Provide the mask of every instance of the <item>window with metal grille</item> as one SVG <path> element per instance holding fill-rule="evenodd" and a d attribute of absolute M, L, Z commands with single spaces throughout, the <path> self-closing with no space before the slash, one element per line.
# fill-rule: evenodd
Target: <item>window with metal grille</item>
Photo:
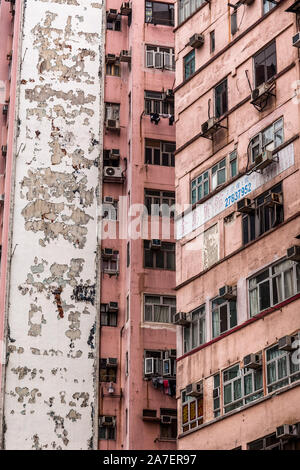
<path fill-rule="evenodd" d="M 164 92 L 145 91 L 145 115 L 155 114 L 174 115 L 174 98 L 166 99 Z"/>
<path fill-rule="evenodd" d="M 176 312 L 176 297 L 151 295 L 144 295 L 144 322 L 172 323 L 173 316 Z"/>
<path fill-rule="evenodd" d="M 170 270 L 175 270 L 175 243 L 167 242 L 162 242 L 160 248 L 153 248 L 151 240 L 144 240 L 144 267 L 147 268 L 161 269 Z"/>
<path fill-rule="evenodd" d="M 117 367 L 111 367 L 107 365 L 107 359 L 105 358 L 101 358 L 100 361 L 99 380 L 101 382 L 111 382 L 116 383 L 117 379 Z"/>
<path fill-rule="evenodd" d="M 181 393 L 181 407 L 182 411 L 181 418 L 181 422 L 182 432 L 186 432 L 199 426 L 203 424 L 203 397 L 196 398 L 196 397 L 187 396 L 185 389 Z"/>

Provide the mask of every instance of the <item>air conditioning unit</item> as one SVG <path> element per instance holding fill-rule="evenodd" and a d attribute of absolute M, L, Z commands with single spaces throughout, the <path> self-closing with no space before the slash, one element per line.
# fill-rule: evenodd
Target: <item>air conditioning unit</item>
<path fill-rule="evenodd" d="M 3 203 L 5 199 L 5 195 L 3 194 L 1 194 L 0 197 L 0 203 Z"/>
<path fill-rule="evenodd" d="M 203 34 L 199 34 L 195 33 L 194 35 L 190 37 L 188 45 L 193 48 L 197 48 L 201 47 L 204 43 L 204 36 Z"/>
<path fill-rule="evenodd" d="M 99 418 L 99 422 L 100 426 L 110 427 L 114 427 L 115 425 L 115 417 L 107 416 L 103 416 Z"/>
<path fill-rule="evenodd" d="M 4 106 L 3 104 L 2 113 L 3 115 L 7 115 L 8 111 L 8 106 L 6 103 Z"/>
<path fill-rule="evenodd" d="M 279 350 L 288 351 L 292 351 L 297 348 L 293 347 L 293 342 L 295 341 L 296 337 L 289 335 L 288 335 L 279 339 L 278 344 L 278 348 Z"/>
<path fill-rule="evenodd" d="M 102 257 L 106 259 L 111 258 L 113 257 L 114 253 L 113 254 L 113 249 L 109 248 L 104 248 L 102 252 Z"/>
<path fill-rule="evenodd" d="M 120 61 L 123 62 L 129 62 L 127 63 L 131 62 L 131 52 L 127 50 L 122 50 L 120 53 Z"/>
<path fill-rule="evenodd" d="M 281 439 L 284 438 L 289 438 L 298 437 L 299 435 L 299 430 L 297 425 L 284 424 L 276 428 L 276 437 Z"/>
<path fill-rule="evenodd" d="M 202 133 L 203 135 L 208 136 L 209 136 L 215 133 L 217 129 L 217 127 L 216 125 L 218 121 L 215 117 L 213 117 L 209 119 L 204 123 L 203 123 L 201 127 Z"/>
<path fill-rule="evenodd" d="M 157 239 L 152 239 L 150 243 L 150 247 L 152 250 L 159 249 L 161 248 L 162 244 L 161 240 Z"/>
<path fill-rule="evenodd" d="M 128 16 L 132 11 L 132 2 L 123 2 L 120 8 L 120 14 L 126 16 Z"/>
<path fill-rule="evenodd" d="M 266 206 L 273 207 L 276 205 L 282 205 L 283 201 L 283 199 L 282 194 L 276 193 L 270 193 L 265 197 L 264 202 Z"/>
<path fill-rule="evenodd" d="M 287 251 L 287 259 L 298 262 L 300 262 L 300 246 L 291 246 Z"/>
<path fill-rule="evenodd" d="M 107 119 L 105 122 L 105 127 L 110 130 L 119 130 L 120 128 L 120 121 L 116 119 Z"/>
<path fill-rule="evenodd" d="M 120 150 L 118 149 L 111 149 L 109 153 L 109 156 L 111 160 L 119 160 L 120 156 Z"/>
<path fill-rule="evenodd" d="M 160 420 L 162 424 L 171 424 L 172 422 L 172 416 L 168 415 L 161 415 Z"/>
<path fill-rule="evenodd" d="M 118 11 L 115 9 L 110 9 L 106 12 L 106 16 L 107 20 L 112 21 L 116 20 L 118 16 Z"/>
<path fill-rule="evenodd" d="M 106 59 L 106 63 L 108 64 L 112 64 L 116 62 L 117 58 L 115 54 L 107 54 L 105 58 Z"/>
<path fill-rule="evenodd" d="M 118 310 L 118 302 L 109 302 L 108 307 L 108 311 L 111 312 L 117 312 Z"/>
<path fill-rule="evenodd" d="M 191 322 L 190 315 L 187 313 L 183 312 L 179 312 L 174 315 L 173 324 L 178 325 L 186 326 L 190 324 Z"/>
<path fill-rule="evenodd" d="M 157 416 L 157 410 L 149 409 L 143 409 L 143 415 L 142 417 L 143 421 L 154 422 L 159 422 L 160 420 Z"/>
<path fill-rule="evenodd" d="M 107 358 L 106 361 L 106 366 L 108 367 L 112 367 L 116 368 L 118 364 L 118 362 L 117 358 Z"/>
<path fill-rule="evenodd" d="M 2 145 L 1 150 L 2 155 L 4 158 L 7 154 L 7 145 Z"/>
<path fill-rule="evenodd" d="M 251 199 L 247 198 L 243 198 L 237 202 L 237 211 L 243 213 L 252 213 L 254 210 L 254 206 L 253 208 Z"/>
<path fill-rule="evenodd" d="M 104 203 L 107 204 L 113 204 L 114 202 L 114 198 L 109 196 L 105 196 L 107 197 L 104 197 Z"/>
<path fill-rule="evenodd" d="M 293 36 L 292 43 L 293 41 L 293 46 L 299 48 L 300 48 L 300 32 L 297 32 L 297 34 Z"/>
<path fill-rule="evenodd" d="M 236 300 L 237 296 L 237 290 L 236 286 L 231 286 L 225 285 L 219 289 L 219 297 L 220 297 L 226 300 Z"/>
<path fill-rule="evenodd" d="M 244 368 L 257 369 L 261 368 L 262 366 L 262 357 L 261 353 L 257 354 L 250 354 L 244 357 L 243 361 L 244 365 Z"/>
<path fill-rule="evenodd" d="M 251 103 L 255 102 L 254 103 L 266 93 L 267 93 L 270 87 L 270 85 L 264 82 L 258 87 L 253 90 L 252 89 L 251 98 Z"/>
<path fill-rule="evenodd" d="M 255 158 L 255 169 L 258 170 L 262 170 L 268 166 L 273 162 L 273 156 L 272 151 L 266 150 L 261 154 L 259 155 Z"/>
<path fill-rule="evenodd" d="M 108 166 L 110 167 L 104 167 L 104 177 L 117 178 L 121 179 L 123 177 L 122 172 L 122 168 L 120 167 L 112 167 Z"/>
<path fill-rule="evenodd" d="M 203 396 L 203 383 L 201 382 L 199 383 L 194 383 L 187 385 L 185 390 L 186 394 L 186 396 L 199 397 Z"/>

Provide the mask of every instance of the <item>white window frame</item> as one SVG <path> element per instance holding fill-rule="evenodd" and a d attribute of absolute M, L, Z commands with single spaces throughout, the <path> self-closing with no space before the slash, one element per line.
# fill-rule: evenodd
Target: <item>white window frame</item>
<path fill-rule="evenodd" d="M 206 338 L 206 308 L 205 304 L 190 312 L 191 322 L 189 326 L 184 327 L 183 336 L 183 347 L 184 353 L 191 351 L 201 345 L 205 344 Z M 197 344 L 193 345 L 192 343 L 193 339 L 193 333 L 196 329 Z M 200 325 L 202 325 L 202 343 L 200 340 L 200 333 L 201 329 Z M 197 313 L 199 317 L 193 320 L 193 315 L 195 317 Z"/>
<path fill-rule="evenodd" d="M 253 137 L 250 141 L 250 147 L 251 163 L 254 163 L 256 156 L 260 155 L 263 151 L 268 150 L 272 151 L 276 149 L 276 148 L 284 143 L 284 118 L 282 117 L 275 121 Z M 272 139 L 265 143 L 263 142 L 264 136 L 270 130 L 272 134 Z M 275 143 L 276 136 L 279 136 L 281 134 L 281 141 L 277 146 Z"/>
<path fill-rule="evenodd" d="M 144 294 L 144 322 L 159 323 L 157 324 L 164 323 L 172 323 L 173 316 L 176 311 L 176 296 L 149 294 Z M 168 313 L 169 317 L 169 321 L 165 322 L 155 321 L 155 316 L 154 309 L 155 305 L 157 307 L 168 307 L 169 311 Z M 151 320 L 147 319 L 146 321 L 146 306 L 151 306 Z M 147 297 L 156 297 L 157 299 L 157 303 L 153 303 L 151 302 L 147 303 Z M 175 300 L 175 305 L 166 303 L 164 303 L 164 300 Z"/>
<path fill-rule="evenodd" d="M 268 351 L 278 348 L 278 343 L 268 348 L 267 348 L 265 352 L 266 356 L 266 363 L 265 367 L 266 379 L 267 393 L 272 393 L 277 390 L 297 381 L 300 380 L 300 368 L 298 364 L 298 370 L 292 371 L 291 364 L 292 356 L 294 351 L 288 352 L 290 351 L 282 351 L 278 350 L 278 356 L 269 360 L 268 359 Z M 272 382 L 268 382 L 269 376 L 268 371 L 268 367 L 275 362 L 276 374 L 276 380 Z M 279 362 L 283 359 L 285 359 L 287 375 L 279 379 L 278 377 L 279 373 Z M 292 380 L 295 376 L 296 380 Z M 299 339 L 299 332 L 297 336 Z M 297 374 L 299 377 L 297 380 Z"/>
<path fill-rule="evenodd" d="M 211 311 L 212 333 L 212 338 L 216 338 L 236 327 L 238 323 L 237 302 L 233 300 L 229 301 L 230 300 L 225 300 L 221 303 L 213 307 L 213 303 L 219 299 L 221 298 L 218 296 L 211 300 Z M 225 304 L 227 308 L 227 328 L 226 330 L 221 332 L 220 330 L 221 320 L 220 314 L 220 310 Z M 231 319 L 230 304 L 231 303 L 235 303 L 236 307 L 236 324 L 232 326 L 230 326 Z M 218 311 L 219 323 L 219 332 L 218 334 L 214 336 L 214 313 Z"/>
<path fill-rule="evenodd" d="M 171 71 L 175 71 L 175 57 L 174 48 L 169 47 L 159 46 L 145 45 L 145 64 L 146 68 L 151 68 L 167 70 Z"/>

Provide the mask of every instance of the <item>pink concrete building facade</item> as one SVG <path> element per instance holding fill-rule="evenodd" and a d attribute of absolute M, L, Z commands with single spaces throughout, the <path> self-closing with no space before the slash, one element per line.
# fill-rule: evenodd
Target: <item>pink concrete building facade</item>
<path fill-rule="evenodd" d="M 180 0 L 176 6 L 177 21 L 175 32 L 176 76 L 175 92 L 176 152 L 176 197 L 182 213 L 176 218 L 177 240 L 176 276 L 177 304 L 177 369 L 178 449 L 298 449 L 300 444 L 299 369 L 300 244 L 299 123 L 299 24 L 300 2 L 288 1 L 275 2 L 260 0 L 233 2 Z"/>
<path fill-rule="evenodd" d="M 99 449 L 176 449 L 176 407 L 175 392 L 176 328 L 172 323 L 172 316 L 175 311 L 175 246 L 173 218 L 169 235 L 162 233 L 163 222 L 169 220 L 166 214 L 151 209 L 151 204 L 170 206 L 175 202 L 174 184 L 175 178 L 174 160 L 175 142 L 173 87 L 175 79 L 174 40 L 174 3 L 133 0 L 124 4 L 119 0 L 107 0 L 106 5 L 105 73 L 105 98 L 103 172 L 103 188 L 102 201 L 106 206 L 103 211 L 102 230 L 101 292 L 99 402 Z M 107 234 L 115 228 L 117 232 L 115 239 Z M 151 229 L 150 215 L 157 230 Z M 148 210 L 144 214 L 144 204 Z"/>

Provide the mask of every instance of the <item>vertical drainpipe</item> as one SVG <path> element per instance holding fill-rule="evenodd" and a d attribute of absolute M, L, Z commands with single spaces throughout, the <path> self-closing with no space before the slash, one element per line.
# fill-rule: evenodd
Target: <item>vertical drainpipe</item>
<path fill-rule="evenodd" d="M 16 161 L 17 151 L 16 146 L 18 126 L 19 100 L 20 90 L 18 85 L 20 80 L 20 75 L 22 64 L 22 45 L 24 12 L 26 7 L 26 0 L 21 1 L 16 3 L 15 8 L 15 13 L 13 31 L 13 56 L 11 70 L 14 71 L 14 61 L 17 61 L 16 74 L 11 74 L 11 83 L 15 82 L 15 95 L 11 101 L 8 134 L 7 138 L 8 146 L 12 143 L 11 148 L 7 156 L 7 162 L 11 159 L 11 169 L 7 176 L 7 178 L 10 172 L 10 181 L 7 180 L 5 186 L 5 193 L 9 195 L 9 209 L 8 214 L 9 218 L 7 226 L 8 235 L 7 252 L 7 258 L 5 270 L 5 300 L 4 313 L 3 352 L 6 358 L 6 363 L 2 365 L 0 388 L 0 449 L 5 449 L 5 417 L 4 413 L 5 405 L 6 377 L 6 369 L 8 362 L 7 345 L 7 341 L 9 334 L 9 321 L 8 317 L 10 288 L 11 264 L 14 251 L 12 244 L 15 188 Z M 10 91 L 11 93 L 13 88 L 11 85 Z M 14 102 L 15 106 L 11 106 Z M 12 111 L 14 107 L 14 114 Z"/>
<path fill-rule="evenodd" d="M 97 224 L 97 247 L 95 259 L 96 263 L 95 267 L 96 271 L 96 284 L 98 288 L 96 291 L 96 317 L 95 340 L 95 361 L 94 384 L 95 391 L 93 428 L 93 449 L 97 450 L 99 446 L 99 441 L 98 437 L 99 429 L 98 423 L 99 415 L 100 384 L 99 379 L 99 354 L 101 342 L 100 310 L 101 296 L 101 237 L 102 221 L 100 224 L 100 215 L 98 209 L 102 203 L 103 179 L 103 132 L 104 110 L 104 102 L 105 66 L 106 22 L 106 0 L 102 0 L 102 20 L 100 40 L 101 42 L 99 46 L 100 52 L 99 74 L 100 82 L 100 87 L 99 91 L 100 95 L 100 112 L 99 119 L 100 123 L 99 142 L 99 155 L 98 178 L 99 178 L 96 195 L 97 199 L 97 214 L 96 218 Z"/>

